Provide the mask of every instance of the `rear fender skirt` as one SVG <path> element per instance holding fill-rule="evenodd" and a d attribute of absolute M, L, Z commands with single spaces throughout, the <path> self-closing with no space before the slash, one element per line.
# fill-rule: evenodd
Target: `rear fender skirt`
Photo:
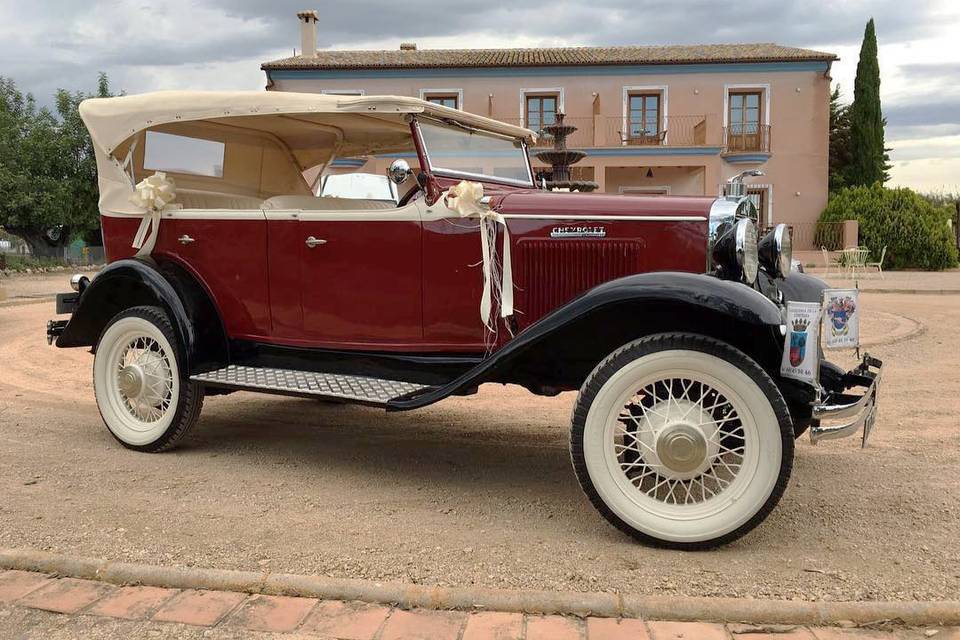
<path fill-rule="evenodd" d="M 84 291 L 73 314 L 56 343 L 58 347 L 95 346 L 105 326 L 115 315 L 128 308 L 144 305 L 159 306 L 166 311 L 178 336 L 183 360 L 189 372 L 193 373 L 229 363 L 225 330 L 213 300 L 205 288 L 185 269 L 172 261 L 147 258 L 117 260 L 107 266 L 95 277 Z"/>
<path fill-rule="evenodd" d="M 515 383 L 531 388 L 577 389 L 592 369 L 613 350 L 629 342 L 654 333 L 681 331 L 704 334 L 724 340 L 746 352 L 767 370 L 773 372 L 778 368 L 782 353 L 781 312 L 777 305 L 754 289 L 739 283 L 724 281 L 712 276 L 686 273 L 657 272 L 627 276 L 599 285 L 542 318 L 481 363 L 448 384 L 417 395 L 392 401 L 387 409 L 402 410 L 417 408 L 485 382 Z"/>

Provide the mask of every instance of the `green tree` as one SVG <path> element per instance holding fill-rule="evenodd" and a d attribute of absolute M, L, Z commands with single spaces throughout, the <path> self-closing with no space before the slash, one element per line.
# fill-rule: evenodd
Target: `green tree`
<path fill-rule="evenodd" d="M 878 182 L 882 183 L 889 179 L 886 150 L 884 144 L 884 119 L 882 115 L 880 96 L 880 76 L 874 20 L 871 18 L 866 25 L 858 63 L 854 86 L 854 100 L 849 112 L 850 126 L 851 161 L 846 173 L 846 186 L 868 186 Z"/>
<path fill-rule="evenodd" d="M 852 157 L 850 123 L 850 106 L 841 102 L 839 85 L 836 85 L 830 98 L 829 133 L 829 192 L 834 192 L 846 185 L 846 174 L 849 169 Z"/>
<path fill-rule="evenodd" d="M 957 266 L 958 254 L 954 236 L 949 223 L 953 213 L 952 207 L 934 204 L 908 188 L 888 189 L 877 182 L 870 186 L 847 187 L 831 194 L 826 208 L 819 218 L 819 223 L 839 223 L 846 220 L 857 220 L 859 224 L 859 243 L 869 248 L 874 259 L 878 258 L 886 247 L 884 266 L 894 269 L 916 268 L 930 270 L 940 270 Z"/>
<path fill-rule="evenodd" d="M 91 140 L 79 116 L 78 104 L 89 95 L 80 92 L 56 91 L 54 111 L 38 107 L 32 95 L 21 93 L 13 80 L 0 77 L 0 226 L 23 239 L 36 257 L 62 257 L 64 248 L 73 237 L 94 229 L 98 226 L 96 168 Z M 107 76 L 100 74 L 96 96 L 110 96 Z"/>

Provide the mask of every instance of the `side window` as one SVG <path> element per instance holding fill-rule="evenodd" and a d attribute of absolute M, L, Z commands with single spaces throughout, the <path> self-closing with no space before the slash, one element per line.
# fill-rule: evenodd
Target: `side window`
<path fill-rule="evenodd" d="M 359 172 L 355 173 L 331 174 L 322 177 L 318 195 L 322 197 L 386 201 L 396 203 L 398 196 L 395 186 L 385 175 Z"/>
<path fill-rule="evenodd" d="M 216 141 L 151 131 L 146 131 L 143 166 L 146 171 L 161 171 L 219 178 L 223 178 L 224 143 Z"/>

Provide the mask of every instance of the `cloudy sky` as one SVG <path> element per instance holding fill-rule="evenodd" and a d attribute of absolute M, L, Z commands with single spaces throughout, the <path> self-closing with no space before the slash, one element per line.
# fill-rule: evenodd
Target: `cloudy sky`
<path fill-rule="evenodd" d="M 791 2 L 756 0 L 722 3 L 711 0 L 556 0 L 552 2 L 514 0 L 504 9 L 493 3 L 410 0 L 163 0 L 6 0 L 0 4 L 0 75 L 9 76 L 44 102 L 56 88 L 93 90 L 98 70 L 107 71 L 114 87 L 132 93 L 164 88 L 262 88 L 265 80 L 259 63 L 288 55 L 300 44 L 295 11 L 313 7 L 320 12 L 319 46 L 335 48 L 396 48 L 402 40 L 415 40 L 420 48 L 755 42 L 774 42 L 835 52 L 842 58 L 833 68 L 833 76 L 850 99 L 861 37 L 867 18 L 877 19 L 884 112 L 888 120 L 887 142 L 893 149 L 893 182 L 922 189 L 960 192 L 960 2 L 953 0 L 796 0 Z"/>

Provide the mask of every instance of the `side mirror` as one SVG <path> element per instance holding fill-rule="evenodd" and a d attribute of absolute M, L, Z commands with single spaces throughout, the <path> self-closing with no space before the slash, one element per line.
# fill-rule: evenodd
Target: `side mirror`
<path fill-rule="evenodd" d="M 412 173 L 412 171 L 407 161 L 402 159 L 396 159 L 390 165 L 386 172 L 388 178 L 397 185 L 399 185 L 406 181 Z"/>

